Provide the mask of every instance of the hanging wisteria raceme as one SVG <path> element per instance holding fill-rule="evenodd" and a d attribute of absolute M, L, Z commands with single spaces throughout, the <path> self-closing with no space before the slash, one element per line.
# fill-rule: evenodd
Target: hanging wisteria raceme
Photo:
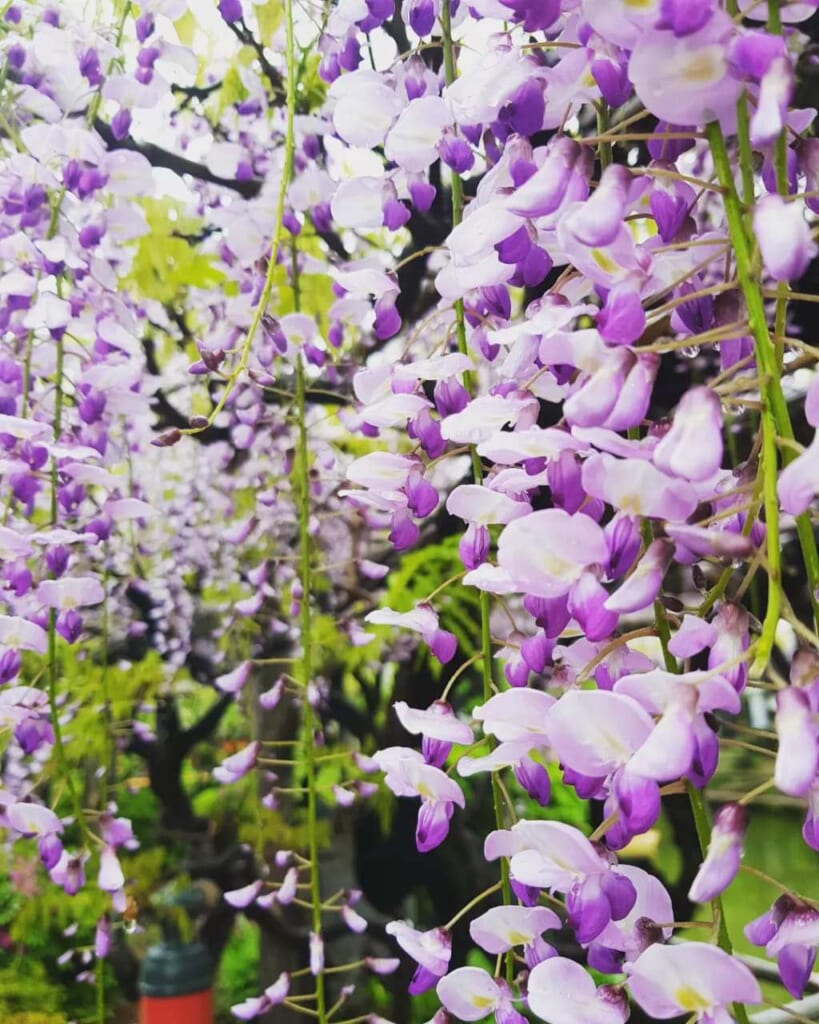
<path fill-rule="evenodd" d="M 805 327 L 817 254 L 819 155 L 802 81 L 811 74 L 816 3 L 779 0 L 344 0 L 323 6 L 222 0 L 209 14 L 218 57 L 206 62 L 194 3 L 152 0 L 115 11 L 95 30 L 69 10 L 14 3 L 2 15 L 2 147 L 0 438 L 3 448 L 1 699 L 7 735 L 2 823 L 10 841 L 34 850 L 49 880 L 71 895 L 92 886 L 99 909 L 94 948 L 100 965 L 129 912 L 125 853 L 140 840 L 117 810 L 116 750 L 151 748 L 145 721 L 117 722 L 107 688 L 91 706 L 105 718 L 107 759 L 91 795 L 77 770 L 84 709 L 67 669 L 75 655 L 109 666 L 117 649 L 160 652 L 166 693 L 187 669 L 245 715 L 247 742 L 212 770 L 217 784 L 257 780 L 259 871 L 223 897 L 250 917 L 293 904 L 305 910 L 304 962 L 232 1009 L 244 1021 L 281 1007 L 329 1020 L 383 1021 L 326 971 L 396 971 L 394 955 L 335 962 L 328 935 L 368 927 L 357 886 L 331 895 L 322 882 L 321 821 L 383 787 L 417 806 L 414 847 L 422 856 L 480 830 L 480 879 L 461 908 L 431 921 L 392 920 L 384 930 L 412 966 L 411 995 L 436 992 L 435 1024 L 450 1020 L 614 1024 L 629 1018 L 743 1022 L 764 996 L 727 927 L 721 896 L 742 869 L 743 841 L 758 799 L 775 790 L 801 805 L 804 844 L 819 851 L 819 566 L 814 522 L 819 478 L 817 349 Z M 819 903 L 771 878 L 771 911 L 743 924 L 796 1000 L 806 990 L 819 944 Z M 695 923 L 660 878 L 626 861 L 674 801 L 699 843 L 682 906 L 705 905 Z M 762 752 L 765 774 L 709 811 L 709 784 L 734 749 Z M 364 731 L 347 751 L 322 750 L 352 718 L 344 700 L 367 677 L 366 717 L 393 714 L 376 751 Z M 299 824 L 301 849 L 269 855 L 263 816 L 287 811 Z M 378 702 L 414 658 L 432 680 L 385 710 Z M 562 821 L 551 802 L 555 785 L 589 804 L 588 829 Z M 275 740 L 260 722 L 285 704 L 296 724 Z M 196 620 L 204 594 L 221 594 L 205 639 Z M 487 968 L 464 964 L 469 948 L 483 951 Z M 336 758 L 344 765 L 328 785 L 321 770 Z"/>

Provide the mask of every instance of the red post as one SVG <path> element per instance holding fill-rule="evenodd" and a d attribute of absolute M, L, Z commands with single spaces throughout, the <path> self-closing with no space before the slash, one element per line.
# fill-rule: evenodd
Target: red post
<path fill-rule="evenodd" d="M 142 997 L 139 1006 L 139 1024 L 213 1024 L 213 994 L 211 988 L 204 991 L 185 995 L 164 997 Z"/>

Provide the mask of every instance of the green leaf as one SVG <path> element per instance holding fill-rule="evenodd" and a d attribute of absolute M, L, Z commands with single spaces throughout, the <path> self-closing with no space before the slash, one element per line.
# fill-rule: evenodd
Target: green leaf
<path fill-rule="evenodd" d="M 196 19 L 192 11 L 189 8 L 181 17 L 173 23 L 182 46 L 191 47 L 194 35 L 197 25 Z"/>
<path fill-rule="evenodd" d="M 218 93 L 217 116 L 221 116 L 227 108 L 247 98 L 249 94 L 242 80 L 237 67 L 232 65 L 225 74 L 222 82 L 222 86 Z M 254 52 L 247 47 L 243 47 L 242 50 L 249 50 L 251 55 L 255 56 Z M 241 53 L 237 59 L 241 59 Z"/>
<path fill-rule="evenodd" d="M 215 287 L 224 279 L 223 273 L 214 265 L 215 255 L 200 253 L 184 236 L 195 232 L 199 225 L 195 218 L 185 217 L 181 205 L 171 200 L 144 199 L 142 203 L 150 231 L 139 239 L 127 284 L 145 297 L 167 304 L 175 302 L 181 293 L 192 287 L 205 289 Z"/>
<path fill-rule="evenodd" d="M 283 20 L 283 6 L 280 0 L 269 0 L 265 4 L 255 7 L 255 11 L 261 42 L 266 46 L 271 44 L 274 35 Z"/>

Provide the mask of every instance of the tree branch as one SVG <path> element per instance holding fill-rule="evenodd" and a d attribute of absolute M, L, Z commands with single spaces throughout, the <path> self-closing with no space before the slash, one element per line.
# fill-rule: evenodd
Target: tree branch
<path fill-rule="evenodd" d="M 109 151 L 126 150 L 143 154 L 153 167 L 170 169 L 181 176 L 188 175 L 200 181 L 220 186 L 236 192 L 246 199 L 254 198 L 260 194 L 262 183 L 260 179 L 238 180 L 226 179 L 212 173 L 206 166 L 202 165 L 150 143 L 141 143 L 128 136 L 122 139 L 116 139 L 109 125 L 97 117 L 94 122 L 94 128 L 102 139 Z"/>
<path fill-rule="evenodd" d="M 234 694 L 227 693 L 221 695 L 217 701 L 202 715 L 200 719 L 184 732 L 181 741 L 181 754 L 185 757 L 195 745 L 209 737 L 213 732 L 228 709 L 234 702 Z"/>

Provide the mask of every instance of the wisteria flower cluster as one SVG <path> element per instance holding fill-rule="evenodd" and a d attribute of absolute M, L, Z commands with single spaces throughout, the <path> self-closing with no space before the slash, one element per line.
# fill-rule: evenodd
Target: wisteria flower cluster
<path fill-rule="evenodd" d="M 166 692 L 204 660 L 219 714 L 234 705 L 246 716 L 248 741 L 212 769 L 219 786 L 256 779 L 260 814 L 287 813 L 302 826 L 302 849 L 271 852 L 259 838 L 260 872 L 223 893 L 228 906 L 251 915 L 303 909 L 305 963 L 232 1008 L 242 1021 L 285 1007 L 327 1024 L 360 997 L 351 981 L 336 992 L 329 932 L 367 930 L 366 878 L 330 897 L 322 883 L 321 817 L 354 813 L 378 789 L 417 803 L 414 852 L 427 856 L 467 826 L 481 829 L 482 868 L 493 881 L 446 921 L 390 920 L 388 946 L 349 965 L 383 977 L 412 962 L 411 994 L 436 993 L 434 1020 L 622 1024 L 634 1007 L 648 1019 L 744 1022 L 763 994 L 747 960 L 735 954 L 720 897 L 740 872 L 745 834 L 757 800 L 775 790 L 800 804 L 805 845 L 819 851 L 819 573 L 815 520 L 819 475 L 819 351 L 806 334 L 819 252 L 819 146 L 802 82 L 814 66 L 816 3 L 767 0 L 342 0 L 328 4 L 223 0 L 208 9 L 215 60 L 204 61 L 200 0 L 157 0 L 121 5 L 112 24 L 91 28 L 77 14 L 33 1 L 7 5 L 1 18 L 0 435 L 3 486 L 0 696 L 6 748 L 0 825 L 68 895 L 93 888 L 99 911 L 93 952 L 102 963 L 128 910 L 127 854 L 140 840 L 118 809 L 115 758 L 102 767 L 92 810 L 72 760 L 82 708 L 65 668 L 75 656 L 110 664 L 115 643 L 162 654 Z M 819 902 L 771 878 L 771 910 L 744 928 L 797 1000 L 808 986 L 819 943 Z M 700 851 L 684 899 L 706 909 L 690 923 L 660 877 L 629 862 L 640 837 L 656 832 L 666 800 L 685 801 Z M 365 702 L 373 719 L 386 692 L 390 726 L 334 753 L 355 672 L 372 681 Z M 709 811 L 708 788 L 732 747 L 762 754 L 765 777 Z M 137 717 L 117 730 L 109 692 L 99 698 L 111 743 L 143 754 L 159 741 Z M 551 803 L 556 785 L 588 804 L 588 828 L 561 820 Z M 421 660 L 434 684 L 392 692 L 398 671 Z M 216 592 L 218 626 L 197 638 L 197 603 Z M 416 593 L 403 570 L 429 554 L 433 585 Z M 443 538 L 453 537 L 448 574 L 434 575 Z M 263 724 L 278 713 L 292 724 L 284 740 Z M 367 1007 L 349 1021 L 384 1021 Z"/>

